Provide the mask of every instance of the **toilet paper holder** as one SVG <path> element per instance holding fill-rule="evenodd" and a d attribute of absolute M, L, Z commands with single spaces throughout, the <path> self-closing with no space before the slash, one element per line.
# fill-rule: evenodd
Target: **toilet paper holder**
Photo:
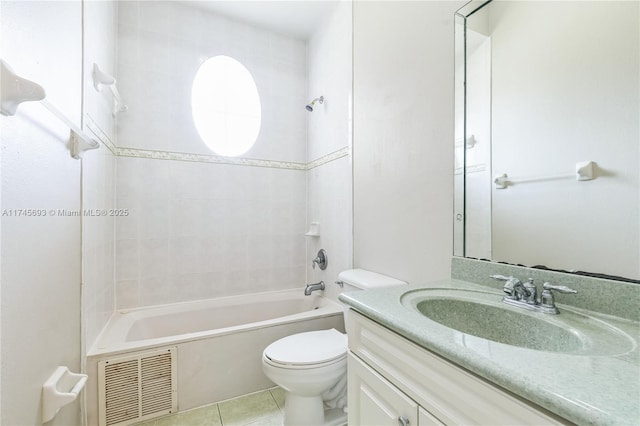
<path fill-rule="evenodd" d="M 57 414 L 62 407 L 74 401 L 86 383 L 88 376 L 84 374 L 79 374 L 73 373 L 65 366 L 59 366 L 44 384 L 42 388 L 42 423 L 50 422 Z"/>

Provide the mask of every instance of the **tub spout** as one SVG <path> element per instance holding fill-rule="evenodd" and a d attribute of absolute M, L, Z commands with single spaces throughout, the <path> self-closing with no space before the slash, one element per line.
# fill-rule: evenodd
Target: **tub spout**
<path fill-rule="evenodd" d="M 311 284 L 307 284 L 306 288 L 304 292 L 305 296 L 309 296 L 311 295 L 313 291 L 320 290 L 325 290 L 325 285 L 323 281 L 318 282 L 320 283 Z"/>

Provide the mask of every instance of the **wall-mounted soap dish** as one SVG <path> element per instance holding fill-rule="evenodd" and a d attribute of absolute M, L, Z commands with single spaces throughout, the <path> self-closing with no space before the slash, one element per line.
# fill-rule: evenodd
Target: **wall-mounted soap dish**
<path fill-rule="evenodd" d="M 320 236 L 319 229 L 319 222 L 311 222 L 309 228 L 308 232 L 304 234 L 305 236 L 312 237 L 318 237 Z"/>

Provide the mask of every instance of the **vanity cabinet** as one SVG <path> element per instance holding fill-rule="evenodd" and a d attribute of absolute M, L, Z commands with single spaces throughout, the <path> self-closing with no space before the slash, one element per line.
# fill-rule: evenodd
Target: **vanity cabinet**
<path fill-rule="evenodd" d="M 375 425 L 404 426 L 444 426 L 441 422 L 425 410 L 395 386 L 351 353 L 348 357 L 349 385 L 349 424 L 371 426 Z"/>
<path fill-rule="evenodd" d="M 564 425 L 571 424 L 461 368 L 358 313 L 351 309 L 347 312 L 346 323 L 349 340 L 348 376 L 349 390 L 349 425 L 421 426 L 470 424 L 485 425 Z"/>

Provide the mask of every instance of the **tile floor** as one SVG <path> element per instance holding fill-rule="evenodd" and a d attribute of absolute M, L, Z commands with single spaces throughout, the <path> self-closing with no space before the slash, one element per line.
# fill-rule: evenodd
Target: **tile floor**
<path fill-rule="evenodd" d="M 282 425 L 285 394 L 281 388 L 276 387 L 271 389 L 187 411 L 138 424 L 138 426 L 244 426 L 248 425 L 255 426 L 278 426 Z"/>

